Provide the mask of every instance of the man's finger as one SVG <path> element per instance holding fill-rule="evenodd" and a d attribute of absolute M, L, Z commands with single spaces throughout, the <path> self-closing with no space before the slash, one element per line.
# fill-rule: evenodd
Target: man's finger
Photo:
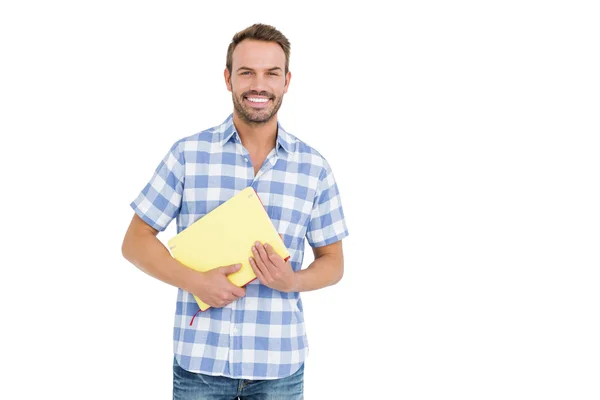
<path fill-rule="evenodd" d="M 278 276 L 278 266 L 272 260 L 269 254 L 267 253 L 266 246 L 270 247 L 272 252 L 272 247 L 267 245 L 261 245 L 257 247 L 264 265 L 267 272 L 268 270 L 269 278 L 274 279 Z"/>
<path fill-rule="evenodd" d="M 255 262 L 253 258 L 249 258 L 250 264 L 255 274 L 261 283 L 265 284 L 267 283 L 264 276 L 262 272 L 258 267 Z"/>
<path fill-rule="evenodd" d="M 262 274 L 266 281 L 266 282 L 270 282 L 272 278 L 272 274 L 271 274 L 267 264 L 263 261 L 263 257 L 261 257 L 259 248 L 263 246 L 261 245 L 252 247 L 252 252 L 254 256 L 253 261 L 260 270 Z M 265 255 L 265 257 L 270 264 L 270 262 L 263 248 L 262 251 Z"/>
<path fill-rule="evenodd" d="M 218 270 L 225 275 L 228 275 L 236 272 L 241 268 L 241 264 L 240 263 L 236 264 L 219 267 Z"/>
<path fill-rule="evenodd" d="M 273 247 L 268 244 L 265 244 L 265 249 L 266 253 L 273 265 L 277 266 L 276 261 L 281 260 L 283 260 L 283 258 L 278 254 L 274 251 Z"/>
<path fill-rule="evenodd" d="M 267 267 L 270 262 L 270 260 L 264 247 L 261 243 L 257 242 L 254 246 L 255 254 L 255 259 L 257 253 L 260 258 L 260 262 L 261 260 Z"/>
<path fill-rule="evenodd" d="M 275 254 L 274 249 L 269 244 L 265 244 L 264 247 L 266 253 L 269 258 L 274 254 Z"/>
<path fill-rule="evenodd" d="M 246 292 L 247 291 L 243 288 L 233 285 L 232 290 L 232 294 L 238 298 L 245 296 Z"/>

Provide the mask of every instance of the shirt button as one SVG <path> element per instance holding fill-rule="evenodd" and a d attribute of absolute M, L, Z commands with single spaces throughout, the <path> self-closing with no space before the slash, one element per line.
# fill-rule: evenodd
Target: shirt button
<path fill-rule="evenodd" d="M 244 159 L 247 163 L 248 159 L 247 156 L 246 158 L 245 156 Z"/>
<path fill-rule="evenodd" d="M 233 329 L 233 333 L 237 334 L 238 332 L 238 331 L 237 327 L 234 327 Z"/>

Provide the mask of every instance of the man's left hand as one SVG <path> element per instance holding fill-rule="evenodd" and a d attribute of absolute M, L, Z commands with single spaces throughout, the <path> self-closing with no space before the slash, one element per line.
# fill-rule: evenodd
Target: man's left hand
<path fill-rule="evenodd" d="M 273 289 L 285 292 L 290 292 L 294 291 L 296 282 L 296 275 L 290 264 L 277 254 L 269 244 L 264 245 L 260 242 L 256 242 L 252 249 L 253 256 L 249 260 L 254 272 L 261 283 Z"/>

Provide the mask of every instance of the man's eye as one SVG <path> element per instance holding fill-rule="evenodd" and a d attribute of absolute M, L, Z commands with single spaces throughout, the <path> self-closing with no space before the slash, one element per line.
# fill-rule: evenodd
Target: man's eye
<path fill-rule="evenodd" d="M 240 75 L 250 75 L 251 72 L 249 71 L 245 71 L 240 73 L 242 74 Z"/>
<path fill-rule="evenodd" d="M 275 72 L 270 72 L 269 75 L 274 76 L 278 76 L 279 74 Z"/>

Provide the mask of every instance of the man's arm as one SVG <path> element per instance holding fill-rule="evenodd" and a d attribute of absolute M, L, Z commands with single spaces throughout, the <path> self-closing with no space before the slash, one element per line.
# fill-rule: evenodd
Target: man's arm
<path fill-rule="evenodd" d="M 245 290 L 234 285 L 226 278 L 227 274 L 235 272 L 240 266 L 224 266 L 205 273 L 196 271 L 182 264 L 173 258 L 168 250 L 157 237 L 158 231 L 149 225 L 136 214 L 134 214 L 122 244 L 122 253 L 125 259 L 152 277 L 196 295 L 209 305 L 216 307 L 221 307 L 237 299 L 245 294 Z"/>
<path fill-rule="evenodd" d="M 308 267 L 295 273 L 296 279 L 294 291 L 301 292 L 314 290 L 333 285 L 337 283 L 342 279 L 344 270 L 344 261 L 343 257 L 342 240 L 325 246 L 313 248 L 314 260 Z"/>
<path fill-rule="evenodd" d="M 134 214 L 124 238 L 122 245 L 122 253 L 125 259 L 126 259 L 141 270 L 151 276 L 173 286 L 187 290 L 191 289 L 191 282 L 197 278 L 197 274 L 174 259 L 170 254 L 168 250 L 157 237 L 158 231 L 149 225 L 136 214 Z"/>

